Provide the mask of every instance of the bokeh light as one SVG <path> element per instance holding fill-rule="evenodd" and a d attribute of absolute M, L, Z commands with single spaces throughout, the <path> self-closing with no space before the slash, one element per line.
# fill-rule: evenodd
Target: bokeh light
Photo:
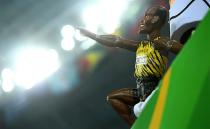
<path fill-rule="evenodd" d="M 14 88 L 15 86 L 13 81 L 14 79 L 14 74 L 12 70 L 8 68 L 4 68 L 2 71 L 1 75 L 2 77 L 2 85 L 1 83 L 3 91 L 6 92 L 11 92 Z"/>
<path fill-rule="evenodd" d="M 59 68 L 60 65 L 58 55 L 56 51 L 52 49 L 34 48 L 30 48 L 32 49 L 27 48 L 19 53 L 16 58 L 15 64 L 15 81 L 18 86 L 21 86 L 27 89 L 29 89 L 38 83 L 45 79 Z"/>
<path fill-rule="evenodd" d="M 86 8 L 83 12 L 82 17 L 87 29 L 91 31 L 96 33 L 101 28 L 104 33 L 112 33 L 120 26 L 120 22 L 122 15 L 127 8 L 130 0 L 100 0 L 99 2 L 91 6 Z"/>

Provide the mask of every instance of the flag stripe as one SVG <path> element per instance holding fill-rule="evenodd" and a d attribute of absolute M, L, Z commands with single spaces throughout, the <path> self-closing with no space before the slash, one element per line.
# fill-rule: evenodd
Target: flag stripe
<path fill-rule="evenodd" d="M 160 90 L 160 94 L 158 98 L 157 103 L 155 107 L 155 108 L 152 118 L 149 129 L 159 129 L 161 120 L 162 120 L 163 110 L 164 112 L 164 107 L 168 91 L 169 81 L 171 73 L 171 69 L 169 69 L 164 77 L 163 82 L 163 83 Z"/>

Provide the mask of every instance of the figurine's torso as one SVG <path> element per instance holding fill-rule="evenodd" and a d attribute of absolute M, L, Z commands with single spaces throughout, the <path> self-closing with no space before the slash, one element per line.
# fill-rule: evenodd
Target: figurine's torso
<path fill-rule="evenodd" d="M 167 59 L 167 54 L 161 51 L 157 50 L 155 50 L 154 45 L 151 41 L 142 41 L 141 43 L 140 41 L 138 48 L 136 52 L 136 57 L 135 72 L 135 76 L 136 78 L 147 77 L 154 76 L 160 78 L 162 77 L 166 69 L 167 65 L 168 57 Z"/>

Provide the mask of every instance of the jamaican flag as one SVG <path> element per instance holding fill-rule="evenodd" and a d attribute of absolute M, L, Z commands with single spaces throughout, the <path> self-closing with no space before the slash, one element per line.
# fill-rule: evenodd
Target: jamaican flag
<path fill-rule="evenodd" d="M 163 79 L 159 84 L 160 88 L 156 92 L 147 105 L 141 115 L 136 121 L 132 127 L 132 129 L 210 129 L 210 11 L 204 19 L 200 24 L 192 36 L 182 50 L 177 56 L 175 60 L 165 75 Z"/>

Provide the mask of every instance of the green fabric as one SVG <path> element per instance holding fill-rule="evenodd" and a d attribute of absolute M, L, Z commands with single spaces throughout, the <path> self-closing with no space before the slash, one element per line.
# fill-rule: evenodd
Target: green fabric
<path fill-rule="evenodd" d="M 166 102 L 164 106 L 163 116 L 160 125 L 160 129 L 210 129 L 210 11 L 201 23 L 196 30 L 196 31 L 186 44 L 182 50 L 177 56 L 175 60 L 171 66 L 171 74 L 169 84 L 168 94 L 166 98 Z M 155 106 L 158 96 L 159 91 L 157 91 L 150 101 L 141 115 L 136 121 L 131 129 L 149 129 L 150 123 Z"/>

